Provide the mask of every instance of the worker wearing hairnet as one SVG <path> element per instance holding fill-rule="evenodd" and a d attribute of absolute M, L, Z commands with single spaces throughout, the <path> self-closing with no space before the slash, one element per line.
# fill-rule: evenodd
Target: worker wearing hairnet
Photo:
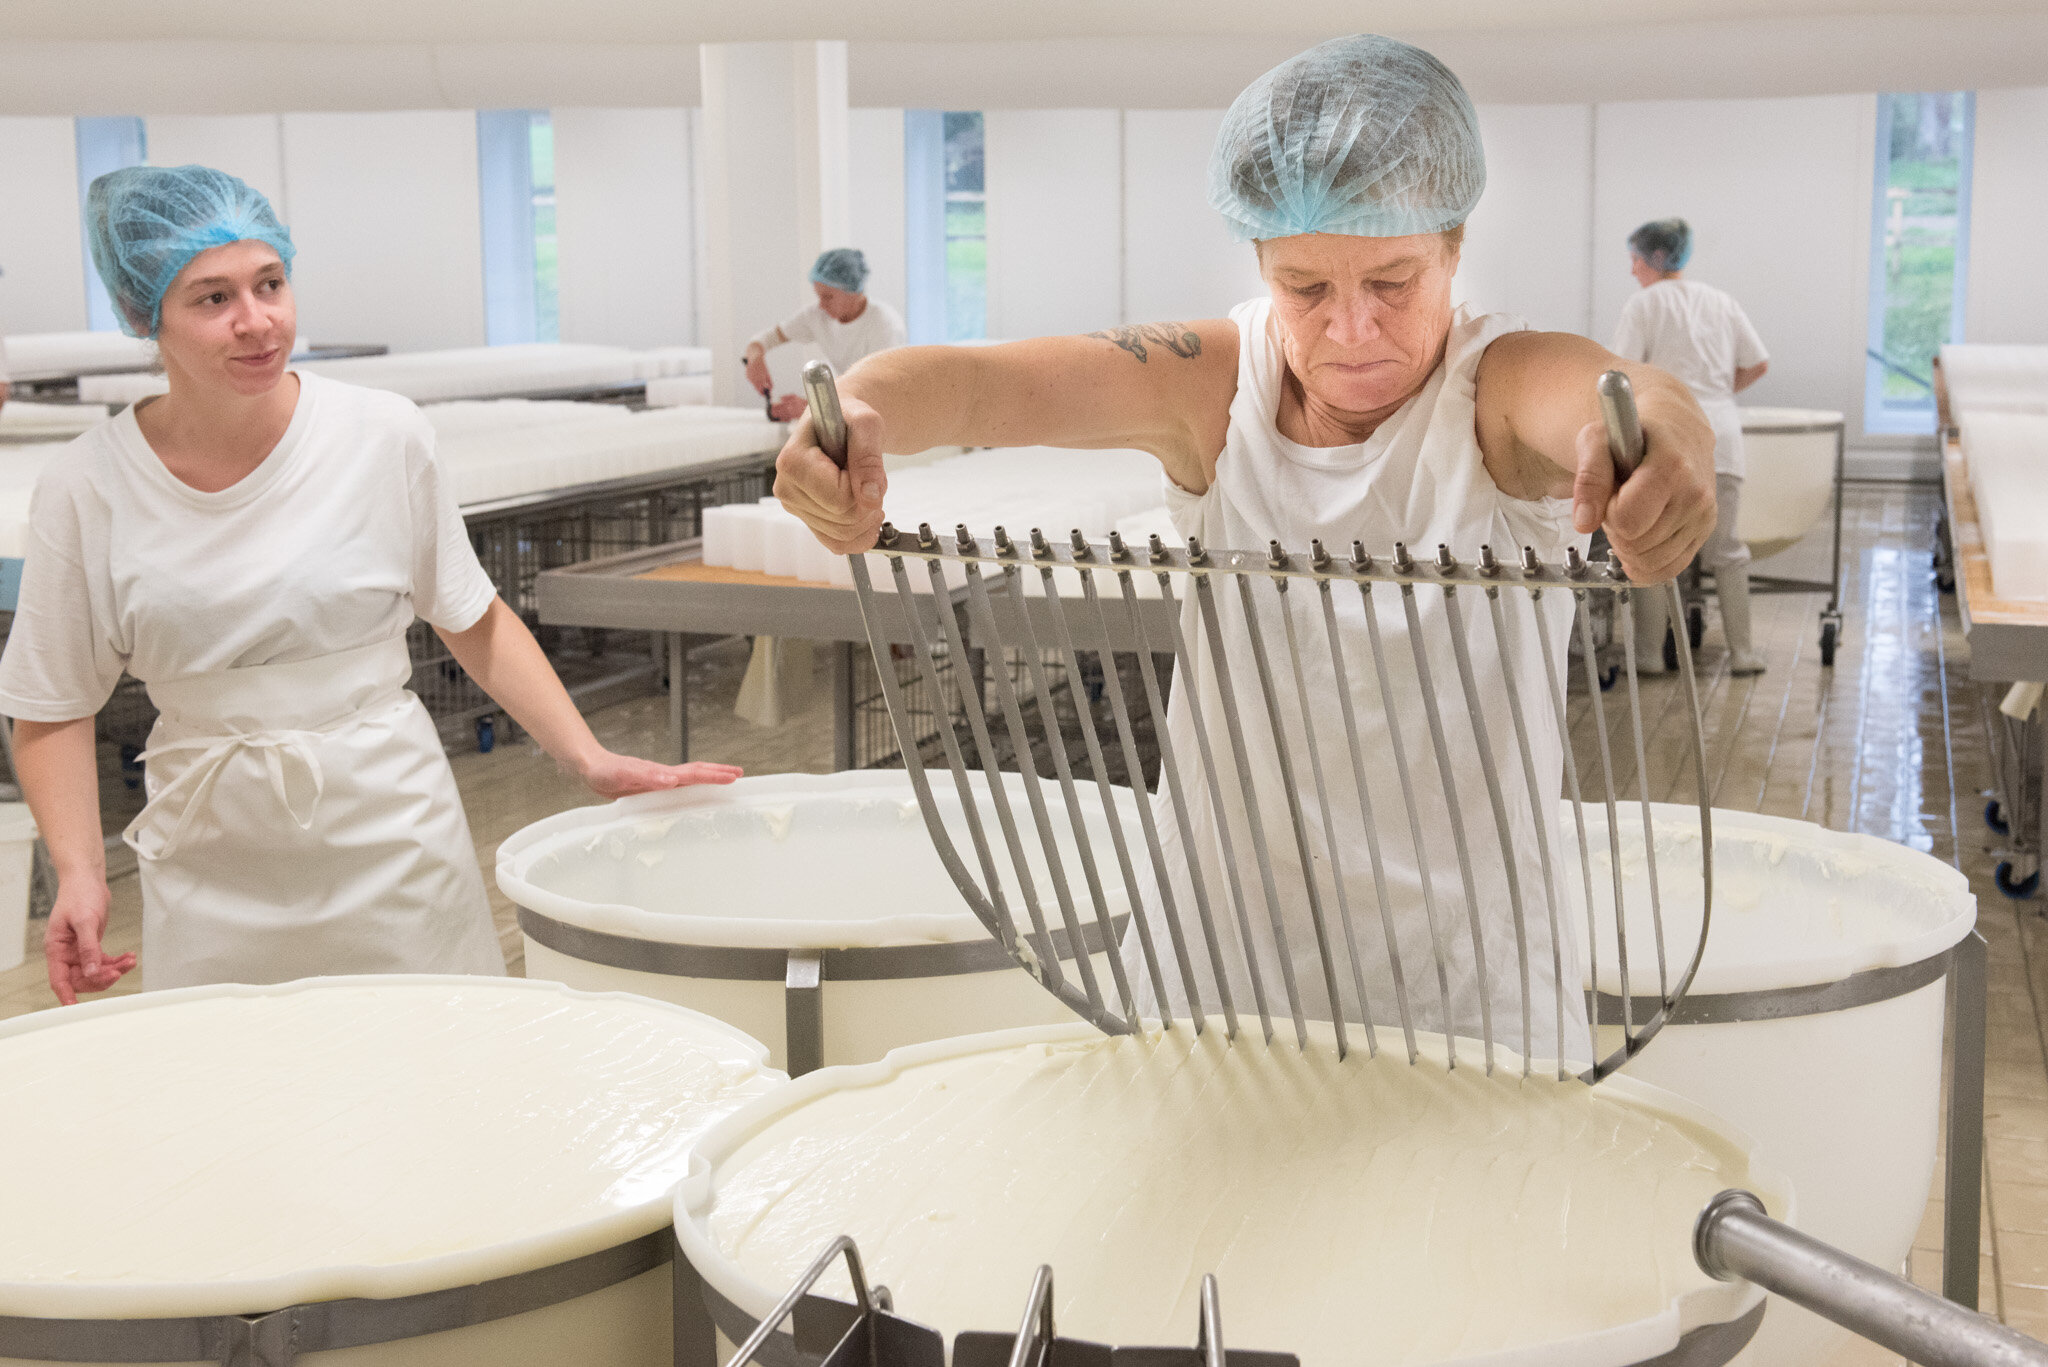
<path fill-rule="evenodd" d="M 736 777 L 727 766 L 662 766 L 614 754 L 597 743 L 528 632 L 484 577 L 435 458 L 433 431 L 407 399 L 290 370 L 295 334 L 291 238 L 262 196 L 226 173 L 193 166 L 121 169 L 93 181 L 86 202 L 92 256 L 127 332 L 156 340 L 170 389 L 81 436 L 37 483 L 18 607 L 0 665 L 0 712 L 15 718 L 18 774 L 60 879 L 45 943 L 50 982 L 62 1002 L 108 987 L 138 961 L 102 950 L 108 906 L 93 720 L 124 671 L 143 681 L 160 714 L 144 754 L 147 803 L 124 834 L 138 856 L 143 906 L 141 965 L 147 988 L 366 972 L 504 972 L 471 835 L 434 723 L 411 692 L 407 631 L 416 617 L 430 623 L 459 662 L 564 767 L 605 796 Z"/>
<path fill-rule="evenodd" d="M 873 545 L 887 496 L 882 454 L 951 443 L 1147 449 L 1160 460 L 1176 527 L 1220 548 L 1347 546 L 1531 547 L 1550 562 L 1603 526 L 1633 577 L 1660 581 L 1687 563 L 1713 524 L 1712 432 L 1683 383 L 1574 335 L 1532 333 L 1519 320 L 1451 305 L 1464 223 L 1485 183 L 1476 114 L 1456 78 L 1425 51 L 1369 34 L 1326 42 L 1273 69 L 1240 95 L 1223 121 L 1211 165 L 1211 201 L 1256 255 L 1268 290 L 1222 319 L 1115 326 L 1090 335 L 975 349 L 907 348 L 863 362 L 842 383 L 849 442 L 844 471 L 821 452 L 806 422 L 779 456 L 777 495 L 837 551 Z M 1379 822 L 1404 977 L 1418 1027 L 1478 1036 L 1483 995 L 1470 946 L 1448 946 L 1449 994 L 1438 994 L 1420 867 L 1441 852 L 1414 848 L 1397 819 Z M 1191 857 L 1216 876 L 1226 822 L 1244 851 L 1242 779 L 1269 811 L 1285 809 L 1281 784 L 1307 776 L 1282 774 L 1262 718 L 1245 713 L 1252 772 L 1188 792 L 1195 850 L 1181 851 L 1177 819 L 1158 821 L 1178 880 Z M 1530 915 L 1532 1050 L 1538 1057 L 1590 1057 L 1576 942 L 1564 936 L 1560 984 L 1541 907 Z M 1349 673 L 1376 812 L 1403 811 L 1386 729 L 1391 716 L 1412 736 L 1429 731 L 1413 682 L 1382 699 L 1369 669 Z M 1488 629 L 1468 637 L 1494 746 L 1515 745 L 1497 678 L 1508 671 L 1542 680 L 1538 631 L 1548 630 L 1559 659 L 1568 611 L 1539 624 L 1526 609 L 1511 624 L 1505 653 Z M 1597 412 L 1596 377 L 1617 366 L 1633 378 L 1648 446 L 1642 466 L 1618 491 Z M 1331 1016 L 1308 907 L 1278 906 L 1307 1016 Z M 1521 887 L 1544 888 L 1532 828 L 1556 822 L 1556 803 L 1504 784 Z M 1359 801 L 1328 793 L 1355 909 L 1375 907 Z M 1495 946 L 1512 934 L 1504 852 L 1479 850 L 1474 913 Z M 1341 734 L 1335 679 L 1317 621 L 1300 651 L 1320 735 Z M 1237 1001 L 1247 1001 L 1244 955 L 1257 953 L 1268 985 L 1279 950 L 1254 907 L 1248 946 L 1229 916 L 1217 917 Z M 1215 689 L 1175 688 L 1167 721 L 1175 750 L 1190 754 L 1197 705 L 1215 735 L 1225 730 Z M 1561 739 L 1541 708 L 1530 711 L 1532 751 L 1550 798 L 1561 785 Z M 1461 793 L 1484 793 L 1472 732 L 1446 728 Z M 1371 1019 L 1392 1023 L 1391 958 L 1366 954 Z M 1485 995 L 1497 1022 L 1521 1018 L 1519 975 L 1495 969 Z M 1225 650 L 1241 657 L 1252 647 L 1237 596 L 1220 594 Z M 1379 616 L 1397 682 L 1412 646 L 1397 608 Z M 1342 645 L 1364 659 L 1364 604 L 1354 595 L 1340 607 Z M 1416 784 L 1423 831 L 1448 829 L 1441 784 Z M 1423 608 L 1425 636 L 1449 636 L 1440 599 Z M 1273 599 L 1264 599 L 1263 639 L 1283 639 Z M 1186 635 L 1197 658 L 1209 648 L 1191 617 Z M 1518 772 L 1520 757 L 1495 754 L 1499 772 Z M 1309 818 L 1311 854 L 1324 843 L 1319 820 Z M 1345 983 L 1345 1014 L 1361 1017 Z M 1277 841 L 1276 865 L 1296 858 Z M 1278 881 L 1301 890 L 1298 869 Z"/>
<path fill-rule="evenodd" d="M 1734 396 L 1760 379 L 1768 369 L 1768 353 L 1740 305 L 1725 291 L 1682 276 L 1692 249 L 1691 227 L 1680 217 L 1645 223 L 1629 236 L 1631 272 L 1642 289 L 1625 304 L 1612 347 L 1617 354 L 1666 369 L 1688 385 L 1714 429 L 1718 520 L 1699 554 L 1702 566 L 1714 574 L 1731 674 L 1745 676 L 1764 672 L 1765 658 L 1753 648 L 1750 625 L 1749 550 L 1736 533 L 1745 462 L 1740 412 Z M 1661 595 L 1646 595 L 1637 615 L 1640 666 L 1652 673 L 1662 670 L 1667 614 Z"/>
<path fill-rule="evenodd" d="M 815 347 L 840 375 L 868 356 L 903 345 L 908 338 L 902 318 L 890 306 L 865 294 L 869 269 L 862 251 L 850 248 L 831 248 L 819 254 L 808 276 L 817 301 L 749 341 L 743 354 L 748 380 L 764 397 L 771 394 L 772 380 L 765 358 L 768 351 L 789 343 L 808 343 Z M 806 404 L 800 396 L 788 395 L 771 403 L 771 416 L 786 422 L 802 415 Z"/>

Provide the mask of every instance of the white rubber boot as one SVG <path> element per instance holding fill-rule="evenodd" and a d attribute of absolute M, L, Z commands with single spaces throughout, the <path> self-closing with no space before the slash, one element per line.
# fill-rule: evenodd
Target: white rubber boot
<path fill-rule="evenodd" d="M 1635 626 L 1636 666 L 1639 677 L 1666 673 L 1664 642 L 1669 623 L 1666 587 L 1660 584 L 1632 593 L 1632 610 Z"/>
<path fill-rule="evenodd" d="M 1719 568 L 1715 573 L 1725 639 L 1730 653 L 1730 673 L 1735 676 L 1752 676 L 1766 671 L 1765 659 L 1752 648 L 1748 565 Z"/>

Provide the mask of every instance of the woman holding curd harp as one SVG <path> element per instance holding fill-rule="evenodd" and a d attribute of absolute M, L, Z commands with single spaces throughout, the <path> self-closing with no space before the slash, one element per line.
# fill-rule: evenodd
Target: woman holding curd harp
<path fill-rule="evenodd" d="M 1220 319 L 1155 324 L 982 348 L 909 347 L 863 362 L 841 384 L 849 444 L 844 471 L 820 450 L 806 421 L 781 453 L 776 494 L 835 551 L 871 548 L 885 515 L 883 455 L 945 444 L 1143 449 L 1159 459 L 1176 528 L 1212 547 L 1391 545 L 1523 548 L 1554 562 L 1602 527 L 1633 580 L 1659 582 L 1683 569 L 1715 524 L 1713 433 L 1688 389 L 1660 369 L 1623 360 L 1582 336 L 1534 332 L 1518 319 L 1451 304 L 1465 222 L 1485 184 L 1476 114 L 1456 77 L 1423 50 L 1364 34 L 1321 44 L 1272 70 L 1241 94 L 1223 121 L 1210 168 L 1211 201 L 1255 253 L 1269 292 Z M 1419 871 L 1432 852 L 1384 829 L 1389 884 L 1418 1028 L 1479 1035 L 1477 971 L 1463 937 L 1451 945 L 1448 1020 L 1416 978 L 1432 962 Z M 1589 1054 L 1576 943 L 1560 945 L 1566 1018 L 1555 1020 L 1549 931 L 1533 925 L 1529 957 L 1538 1057 Z M 1561 661 L 1568 613 L 1539 624 L 1526 614 L 1512 621 L 1506 651 L 1486 632 L 1467 642 L 1489 706 L 1505 707 L 1488 673 L 1543 679 L 1538 630 L 1550 630 Z M 1633 381 L 1648 447 L 1640 468 L 1618 489 L 1596 403 L 1597 376 L 1615 368 Z M 1425 726 L 1413 680 L 1384 699 L 1366 670 L 1350 674 L 1367 757 L 1387 754 L 1386 715 L 1419 732 Z M 1306 906 L 1282 907 L 1308 1015 L 1329 1017 Z M 1189 815 L 1205 868 L 1218 867 L 1217 823 L 1242 823 L 1241 797 L 1214 811 L 1197 784 Z M 1478 870 L 1475 907 L 1459 910 L 1503 934 L 1510 915 L 1503 862 Z M 1549 793 L 1561 785 L 1562 745 L 1552 718 L 1539 716 L 1530 741 Z M 1534 864 L 1532 826 L 1557 816 L 1509 793 L 1518 861 Z M 1227 960 L 1278 955 L 1268 931 L 1242 946 L 1230 918 L 1219 918 Z M 1191 751 L 1188 690 L 1174 689 L 1167 722 L 1177 750 Z M 1521 1014 L 1520 981 L 1496 973 L 1488 990 L 1495 1013 Z M 1355 797 L 1332 812 L 1341 843 L 1363 842 L 1363 815 Z M 1284 779 L 1268 752 L 1249 777 L 1263 804 Z M 1418 794 L 1425 832 L 1446 828 L 1440 785 Z M 1224 601 L 1227 649 L 1250 648 L 1240 604 Z M 1391 764 L 1375 771 L 1374 807 L 1400 810 Z M 1367 972 L 1376 1017 L 1390 1008 L 1389 962 Z M 1432 655 L 1449 631 L 1439 600 L 1420 619 Z M 1471 735 L 1450 747 L 1454 770 L 1480 772 Z M 1366 633 L 1360 602 L 1339 616 L 1347 648 Z M 1309 693 L 1334 714 L 1336 682 L 1326 664 Z M 1355 906 L 1374 904 L 1363 860 L 1351 859 Z M 1380 621 L 1396 652 L 1412 648 L 1395 612 Z M 1496 739 L 1513 734 L 1503 712 L 1488 729 Z M 1160 822 L 1168 846 L 1178 844 L 1177 822 Z M 1188 631 L 1198 668 L 1207 646 Z M 1140 1003 L 1184 1013 L 1185 1003 Z"/>

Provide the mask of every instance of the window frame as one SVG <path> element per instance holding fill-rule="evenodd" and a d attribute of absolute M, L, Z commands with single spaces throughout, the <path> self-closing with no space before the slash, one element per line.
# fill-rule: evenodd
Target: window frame
<path fill-rule="evenodd" d="M 1945 93 L 1954 95 L 1960 103 L 1960 128 L 1958 132 L 1954 262 L 1950 284 L 1951 296 L 1947 343 L 1966 341 L 1968 275 L 1975 122 L 1975 93 L 1971 91 L 1936 92 L 1885 92 L 1876 96 L 1866 333 L 1863 429 L 1869 435 L 1926 435 L 1934 432 L 1935 410 L 1930 373 L 1924 402 L 1903 403 L 1885 398 L 1885 375 L 1896 367 L 1885 355 L 1885 337 L 1889 310 L 1888 225 L 1890 219 L 1893 109 L 1895 100 Z"/>

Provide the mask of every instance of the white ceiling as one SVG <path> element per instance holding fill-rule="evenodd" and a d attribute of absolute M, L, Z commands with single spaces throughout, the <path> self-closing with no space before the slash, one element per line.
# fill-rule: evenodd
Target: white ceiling
<path fill-rule="evenodd" d="M 1281 7 L 1238 0 L 841 0 L 773 0 L 753 7 L 635 0 L 337 0 L 273 0 L 252 27 L 245 4 L 208 0 L 0 0 L 0 114 L 189 114 L 368 109 L 696 105 L 699 41 L 794 36 L 849 37 L 850 97 L 859 106 L 969 108 L 1220 108 L 1256 74 L 1323 37 L 1353 30 L 1368 10 L 1355 0 L 1289 0 Z M 2048 85 L 2048 1 L 1853 0 L 1376 0 L 1370 23 L 1436 51 L 1482 102 L 1558 103 Z"/>
<path fill-rule="evenodd" d="M 1590 0 L 1376 0 L 1369 8 L 1351 0 L 1286 0 L 1280 4 L 1249 4 L 1242 0 L 784 0 L 745 4 L 690 0 L 346 0 L 342 3 L 280 0 L 254 8 L 239 0 L 6 0 L 4 33 L 12 38 L 270 40 L 274 41 L 458 43 L 488 41 L 647 43 L 822 37 L 899 41 L 988 41 L 1071 38 L 1245 36 L 1345 33 L 1367 24 L 1379 31 L 1489 32 L 1757 19 L 2039 14 L 2041 5 L 2029 0 Z"/>

